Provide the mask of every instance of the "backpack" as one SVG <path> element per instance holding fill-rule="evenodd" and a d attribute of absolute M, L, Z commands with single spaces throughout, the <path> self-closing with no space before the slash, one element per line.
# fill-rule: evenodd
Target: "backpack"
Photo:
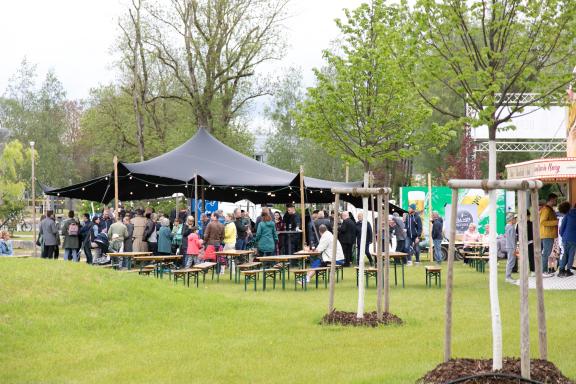
<path fill-rule="evenodd" d="M 68 227 L 68 236 L 78 236 L 79 232 L 79 228 L 78 224 L 74 221 L 70 223 Z"/>

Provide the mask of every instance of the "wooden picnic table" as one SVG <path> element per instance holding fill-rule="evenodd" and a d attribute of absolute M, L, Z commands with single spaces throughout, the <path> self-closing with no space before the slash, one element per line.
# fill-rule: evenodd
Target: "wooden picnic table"
<path fill-rule="evenodd" d="M 262 256 L 254 258 L 263 263 L 263 270 L 265 270 L 265 263 L 268 262 L 281 263 L 282 265 L 281 271 L 282 285 L 282 289 L 285 290 L 285 284 L 286 264 L 293 260 L 301 260 L 302 269 L 305 269 L 305 260 L 309 258 L 309 254 L 302 254 L 298 255 L 286 255 L 266 256 Z"/>
<path fill-rule="evenodd" d="M 230 274 L 230 280 L 232 280 L 232 263 L 235 257 L 236 258 L 241 257 L 248 256 L 256 252 L 253 250 L 224 250 L 222 251 L 218 251 L 214 253 L 218 256 L 222 256 L 226 257 L 228 262 Z M 217 260 L 217 269 L 219 272 L 220 268 L 220 265 L 217 257 L 216 262 Z"/>
<path fill-rule="evenodd" d="M 162 264 L 168 261 L 172 261 L 179 260 L 184 256 L 181 255 L 156 255 L 152 256 L 137 256 L 132 258 L 136 261 L 143 262 L 149 261 L 154 263 L 156 267 L 156 277 L 160 276 L 162 279 L 163 273 L 163 268 L 160 268 Z M 142 265 L 140 269 L 142 270 Z"/>
<path fill-rule="evenodd" d="M 149 256 L 153 254 L 152 252 L 110 252 L 109 251 L 108 256 L 112 258 L 120 258 L 120 257 L 129 259 L 128 260 L 127 269 L 131 270 L 131 262 L 132 258 L 145 256 Z"/>
<path fill-rule="evenodd" d="M 316 257 L 321 256 L 322 252 L 314 250 L 302 250 L 295 252 L 294 255 L 307 255 L 311 257 L 314 256 Z"/>

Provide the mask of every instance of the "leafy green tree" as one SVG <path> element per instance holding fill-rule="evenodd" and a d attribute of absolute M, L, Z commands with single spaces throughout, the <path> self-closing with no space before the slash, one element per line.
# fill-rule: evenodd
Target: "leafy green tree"
<path fill-rule="evenodd" d="M 464 102 L 475 116 L 467 121 L 475 126 L 487 124 L 489 131 L 489 179 L 496 180 L 496 138 L 498 130 L 515 114 L 522 113 L 526 106 L 535 105 L 545 107 L 559 100 L 565 88 L 572 79 L 571 67 L 576 48 L 574 44 L 576 33 L 576 8 L 571 0 L 517 0 L 511 1 L 489 0 L 418 0 L 412 19 L 415 27 L 414 44 L 417 48 L 419 64 L 414 83 L 422 97 L 432 107 L 453 118 L 449 125 L 461 125 L 466 120 L 464 111 L 441 107 L 438 98 L 433 96 L 430 91 L 437 87 Z M 502 368 L 502 336 L 497 284 L 496 231 L 490 231 L 490 292 L 493 338 L 493 370 Z M 496 225 L 496 204 L 495 191 L 491 191 L 490 224 L 493 229 Z M 444 359 L 450 359 L 449 336 Z"/>
<path fill-rule="evenodd" d="M 0 153 L 0 223 L 7 219 L 10 215 L 23 210 L 25 206 L 24 193 L 26 186 L 26 182 L 22 180 L 20 176 L 23 169 L 29 165 L 30 158 L 30 154 L 18 140 L 12 140 L 5 145 Z"/>
<path fill-rule="evenodd" d="M 301 105 L 299 118 L 301 134 L 320 143 L 332 154 L 339 155 L 349 162 L 362 164 L 365 173 L 364 180 L 368 183 L 368 173 L 376 163 L 394 161 L 413 156 L 423 149 L 436 150 L 446 143 L 450 136 L 448 131 L 436 126 L 425 131 L 419 128 L 431 112 L 419 98 L 407 76 L 406 67 L 411 67 L 414 60 L 412 51 L 406 49 L 406 27 L 403 23 L 408 19 L 406 6 L 398 5 L 387 5 L 381 0 L 375 0 L 352 11 L 346 10 L 346 21 L 337 20 L 337 24 L 343 36 L 338 48 L 324 51 L 326 68 L 315 71 L 317 86 L 308 89 L 308 97 Z M 364 317 L 364 296 L 363 283 L 359 281 L 359 295 L 357 317 Z M 363 253 L 366 236 L 366 221 L 363 221 L 360 260 L 363 260 Z M 363 198 L 363 209 L 367 212 L 367 198 Z M 363 277 L 363 262 L 358 276 Z"/>
<path fill-rule="evenodd" d="M 4 127 L 10 130 L 14 138 L 24 143 L 35 141 L 38 154 L 37 179 L 44 183 L 52 185 L 60 185 L 68 182 L 73 175 L 73 167 L 71 167 L 67 149 L 63 140 L 63 136 L 66 129 L 66 114 L 64 108 L 65 92 L 61 83 L 52 70 L 47 73 L 44 80 L 38 89 L 36 89 L 36 68 L 24 59 L 17 73 L 10 80 L 4 96 L 0 100 L 0 121 Z M 23 178 L 29 179 L 29 174 L 27 170 Z"/>
<path fill-rule="evenodd" d="M 344 180 L 346 163 L 337 155 L 329 154 L 322 144 L 317 143 L 309 138 L 301 137 L 296 117 L 298 104 L 304 100 L 304 91 L 301 71 L 290 67 L 283 76 L 274 92 L 272 102 L 266 109 L 266 115 L 272 123 L 273 130 L 268 137 L 265 147 L 267 164 L 293 172 L 299 172 L 300 166 L 304 166 L 306 176 L 335 180 Z M 350 180 L 355 180 L 361 177 L 361 167 L 356 165 L 351 168 Z"/>

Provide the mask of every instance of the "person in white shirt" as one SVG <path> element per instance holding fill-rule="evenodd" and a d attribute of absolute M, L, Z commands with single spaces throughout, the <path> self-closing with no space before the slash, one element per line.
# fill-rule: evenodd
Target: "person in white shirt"
<path fill-rule="evenodd" d="M 327 229 L 326 225 L 323 224 L 318 227 L 320 237 L 318 245 L 315 250 L 322 253 L 321 254 L 320 258 L 314 259 L 311 263 L 311 268 L 318 268 L 326 265 L 326 263 L 332 261 L 333 252 L 333 234 Z M 345 259 L 342 247 L 339 241 L 337 239 L 336 265 L 344 265 Z M 315 273 L 312 271 L 307 274 L 307 282 L 309 282 L 311 277 Z"/>

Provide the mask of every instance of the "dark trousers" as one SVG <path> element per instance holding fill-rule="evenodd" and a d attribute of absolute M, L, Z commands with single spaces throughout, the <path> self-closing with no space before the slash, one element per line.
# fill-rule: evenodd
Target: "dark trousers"
<path fill-rule="evenodd" d="M 367 258 L 368 258 L 370 266 L 371 265 L 373 265 L 373 259 L 370 253 L 369 248 L 369 247 L 371 243 L 367 242 L 366 241 L 365 248 L 365 253 Z M 358 241 L 357 244 L 358 255 L 357 256 L 358 260 L 361 260 L 360 259 L 360 241 Z M 358 262 L 359 265 L 359 261 Z"/>
<path fill-rule="evenodd" d="M 415 261 L 418 262 L 420 261 L 420 251 L 419 242 L 417 245 L 416 240 L 418 238 L 411 238 L 410 240 L 412 249 L 411 249 L 409 257 L 410 257 L 410 261 L 412 259 L 412 255 L 416 256 L 415 257 Z"/>
<path fill-rule="evenodd" d="M 352 262 L 352 256 L 353 244 L 351 243 L 341 243 L 345 259 L 345 263 L 346 265 L 350 265 Z"/>
<path fill-rule="evenodd" d="M 396 247 L 395 251 L 398 252 L 405 252 L 406 250 L 406 240 L 397 240 L 396 243 Z M 402 263 L 405 264 L 406 264 L 407 260 L 407 258 L 405 255 L 402 259 Z M 397 259 L 394 260 L 397 261 Z"/>
<path fill-rule="evenodd" d="M 158 255 L 157 248 L 157 242 L 147 242 L 148 247 L 148 251 L 152 252 L 154 256 L 155 255 Z"/>
<path fill-rule="evenodd" d="M 88 264 L 92 264 L 93 260 L 91 249 L 91 243 L 88 239 L 86 242 L 85 240 L 83 247 L 86 258 L 86 261 Z"/>
<path fill-rule="evenodd" d="M 58 248 L 58 246 L 56 245 L 44 245 L 44 247 L 41 258 L 56 259 L 58 258 L 58 254 L 56 252 Z"/>

